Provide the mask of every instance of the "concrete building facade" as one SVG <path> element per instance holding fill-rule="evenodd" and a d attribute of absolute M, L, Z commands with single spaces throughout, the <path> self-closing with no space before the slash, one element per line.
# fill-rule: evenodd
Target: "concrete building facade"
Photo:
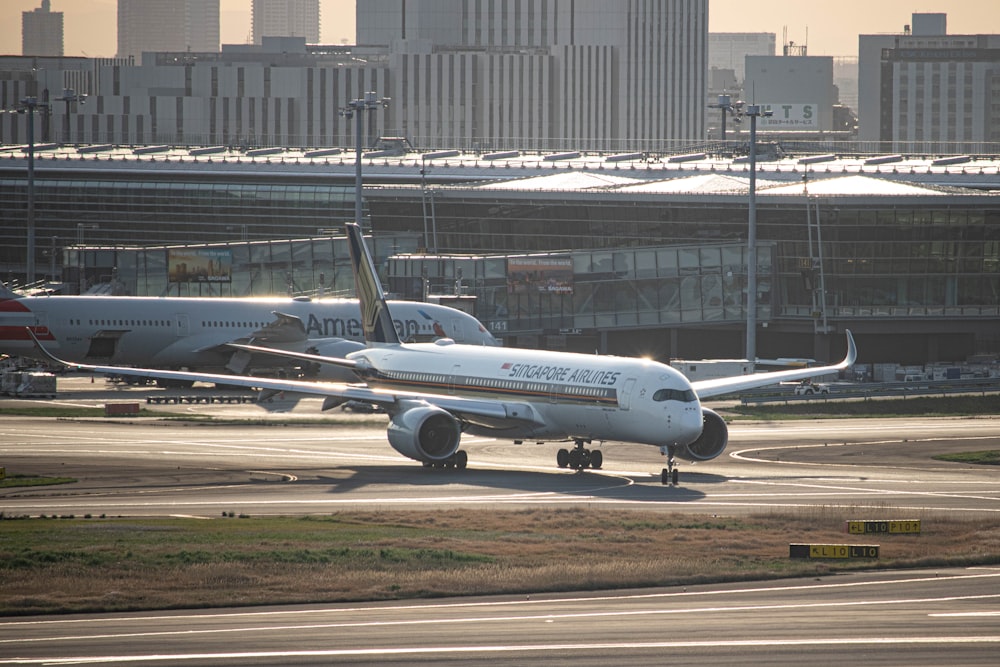
<path fill-rule="evenodd" d="M 771 108 L 772 116 L 760 119 L 758 127 L 762 130 L 801 132 L 830 132 L 833 128 L 833 107 L 837 102 L 837 93 L 833 83 L 833 58 L 828 56 L 790 56 L 747 56 L 746 61 L 746 80 L 744 84 L 744 94 L 753 97 L 757 103 Z"/>
<path fill-rule="evenodd" d="M 157 47 L 157 40 L 142 40 L 143 60 L 135 65 L 115 65 L 98 77 L 100 87 L 76 90 L 91 96 L 86 106 L 69 111 L 54 107 L 52 114 L 70 113 L 73 141 L 96 143 L 237 144 L 303 146 L 352 146 L 353 135 L 340 132 L 339 110 L 369 90 L 394 101 L 384 113 L 375 114 L 380 134 L 406 137 L 413 146 L 474 149 L 647 150 L 670 150 L 703 136 L 706 87 L 707 0 L 630 0 L 612 5 L 595 0 L 519 0 L 508 2 L 427 0 L 402 3 L 374 0 L 358 3 L 359 46 L 351 47 L 306 46 L 306 37 L 263 37 L 261 45 L 203 49 Z M 139 34 L 126 17 L 142 16 L 143 0 L 122 0 L 120 40 Z M 0 118 L 0 143 L 25 133 L 10 127 L 18 121 Z M 184 12 L 168 12 L 164 2 L 159 30 Z M 137 46 L 121 46 L 121 53 L 132 53 Z"/>

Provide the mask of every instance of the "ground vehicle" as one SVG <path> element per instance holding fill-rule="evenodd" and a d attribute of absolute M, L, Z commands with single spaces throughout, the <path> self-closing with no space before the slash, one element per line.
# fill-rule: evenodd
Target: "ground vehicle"
<path fill-rule="evenodd" d="M 384 408 L 373 403 L 362 401 L 351 400 L 341 405 L 341 410 L 359 413 L 374 413 L 385 412 Z"/>
<path fill-rule="evenodd" d="M 57 393 L 56 386 L 56 376 L 51 373 L 38 371 L 25 371 L 11 370 L 3 372 L 0 382 L 0 393 L 23 398 L 55 398 Z"/>
<path fill-rule="evenodd" d="M 795 395 L 800 396 L 825 395 L 830 393 L 829 385 L 821 383 L 816 383 L 808 379 L 806 379 L 799 383 L 794 390 Z"/>

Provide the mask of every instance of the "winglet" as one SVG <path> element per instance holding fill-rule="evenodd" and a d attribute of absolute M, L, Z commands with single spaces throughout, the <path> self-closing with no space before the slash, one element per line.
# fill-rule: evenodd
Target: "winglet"
<path fill-rule="evenodd" d="M 25 327 L 25 330 L 34 343 L 35 348 L 48 360 L 61 366 L 76 369 L 89 369 L 94 367 L 88 365 L 69 362 L 55 356 L 45 348 L 31 327 Z"/>
<path fill-rule="evenodd" d="M 709 379 L 690 382 L 700 399 L 709 398 L 738 391 L 771 385 L 786 381 L 799 380 L 835 372 L 849 368 L 856 362 L 858 351 L 852 333 L 848 329 L 846 333 L 847 343 L 847 352 L 843 360 L 833 365 L 814 367 L 799 368 L 790 370 Z"/>
<path fill-rule="evenodd" d="M 381 285 L 376 272 L 373 260 L 365 244 L 360 226 L 354 222 L 345 225 L 355 282 L 356 292 L 360 303 L 362 327 L 365 341 L 368 345 L 397 345 L 401 342 L 392 320 Z"/>
<path fill-rule="evenodd" d="M 857 348 L 851 331 L 848 329 L 846 333 L 848 350 L 845 358 L 841 365 L 844 368 L 850 368 L 856 362 L 857 356 Z"/>

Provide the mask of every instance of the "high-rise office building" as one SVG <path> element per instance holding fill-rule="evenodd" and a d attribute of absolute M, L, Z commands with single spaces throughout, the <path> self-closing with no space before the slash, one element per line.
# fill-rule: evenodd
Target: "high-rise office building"
<path fill-rule="evenodd" d="M 92 96 L 87 106 L 74 111 L 71 126 L 73 139 L 100 142 L 323 146 L 353 144 L 355 127 L 336 111 L 370 91 L 393 100 L 388 108 L 366 120 L 365 132 L 373 143 L 379 136 L 404 137 L 416 148 L 466 148 L 488 152 L 528 150 L 621 152 L 687 150 L 704 138 L 706 104 L 707 0 L 483 0 L 359 0 L 358 7 L 359 44 L 348 47 L 312 46 L 301 36 L 264 36 L 261 45 L 226 45 L 221 51 L 177 45 L 130 67 L 100 68 L 92 86 L 76 88 Z M 182 7 L 193 0 L 121 0 L 123 40 L 146 29 L 157 7 Z M 123 47 L 123 55 L 148 54 L 154 47 L 151 37 L 133 50 Z M 156 24 L 160 32 L 183 32 L 183 26 L 165 30 L 176 15 L 165 14 Z"/>
<path fill-rule="evenodd" d="M 39 56 L 64 56 L 64 25 L 62 12 L 52 12 L 50 0 L 42 0 L 40 7 L 30 11 L 22 12 L 22 55 Z"/>
<path fill-rule="evenodd" d="M 220 49 L 219 0 L 118 0 L 118 57 L 134 57 L 138 62 L 143 52 L 169 51 L 216 52 Z"/>
<path fill-rule="evenodd" d="M 1000 35 L 947 35 L 946 14 L 914 14 L 911 23 L 898 35 L 861 35 L 859 50 L 859 93 L 860 139 L 892 142 L 893 150 L 928 150 L 927 146 L 934 145 L 933 150 L 942 150 L 939 146 L 950 146 L 953 152 L 975 152 L 978 144 L 1000 140 Z"/>
<path fill-rule="evenodd" d="M 402 129 L 420 145 L 440 145 L 452 137 L 468 137 L 485 147 L 537 147 L 606 150 L 664 147 L 664 142 L 697 138 L 703 136 L 706 78 L 708 1 L 704 0 L 575 0 L 571 2 L 555 0 L 408 0 L 366 0 L 357 4 L 357 38 L 359 46 L 389 50 L 394 75 L 391 93 Z"/>
<path fill-rule="evenodd" d="M 738 83 L 742 85 L 745 78 L 745 65 L 747 56 L 774 56 L 776 52 L 776 35 L 772 33 L 709 33 L 708 38 L 708 69 L 732 70 Z"/>
<path fill-rule="evenodd" d="M 253 43 L 260 45 L 263 37 L 304 37 L 309 44 L 317 44 L 320 40 L 320 17 L 319 0 L 252 0 L 252 29 Z"/>

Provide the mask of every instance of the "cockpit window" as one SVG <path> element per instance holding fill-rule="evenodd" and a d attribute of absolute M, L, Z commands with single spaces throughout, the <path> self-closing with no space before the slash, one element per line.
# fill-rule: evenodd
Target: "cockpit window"
<path fill-rule="evenodd" d="M 658 402 L 673 400 L 683 402 L 695 402 L 697 398 L 693 390 L 689 389 L 684 390 L 664 388 L 656 391 L 653 395 L 651 400 Z"/>

